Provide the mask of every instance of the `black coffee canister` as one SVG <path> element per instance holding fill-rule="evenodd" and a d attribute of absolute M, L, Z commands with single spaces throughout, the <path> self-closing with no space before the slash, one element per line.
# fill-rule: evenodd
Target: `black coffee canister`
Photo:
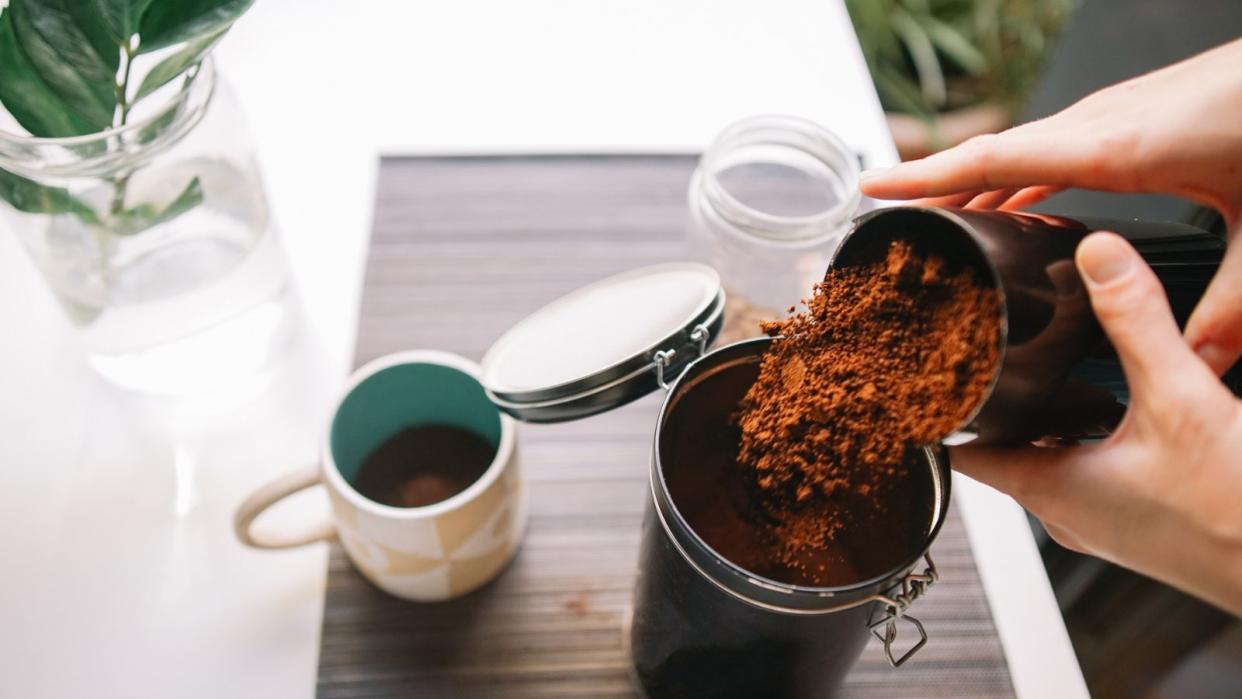
<path fill-rule="evenodd" d="M 927 551 L 943 522 L 949 502 L 950 469 L 940 450 L 922 449 L 914 461 L 926 468 L 920 511 L 926 515 L 915 543 L 906 550 L 878 550 L 871 553 L 891 564 L 882 573 L 846 586 L 831 588 L 800 587 L 762 577 L 715 552 L 689 524 L 669 485 L 680 469 L 695 469 L 695 454 L 670 449 L 684 425 L 675 425 L 678 410 L 694 410 L 702 423 L 693 437 L 708 436 L 704 443 L 736 450 L 731 414 L 753 380 L 770 338 L 756 338 L 713 351 L 694 362 L 668 391 L 657 426 L 650 471 L 651 497 L 645 516 L 629 640 L 637 682 L 649 697 L 821 697 L 837 687 L 864 647 L 870 630 L 884 640 L 890 661 L 897 666 L 927 641 L 921 623 L 906 614 L 909 605 L 935 581 L 936 574 Z M 900 644 L 894 644 L 900 620 L 909 624 Z M 701 391 L 712 391 L 705 400 L 693 401 Z"/>
<path fill-rule="evenodd" d="M 1160 279 L 1178 324 L 1183 327 L 1220 265 L 1227 244 L 1223 236 L 1179 223 L 1129 220 L 1073 219 L 1047 215 L 926 207 L 895 207 L 877 210 L 859 218 L 834 255 L 832 268 L 878 260 L 892 240 L 906 240 L 922 253 L 935 253 L 956 266 L 970 266 L 1000 291 L 1002 298 L 1002 356 L 989 393 L 976 411 L 946 443 L 1012 443 L 1050 436 L 1080 439 L 1105 436 L 1118 424 L 1129 401 L 1121 365 L 1099 326 L 1073 259 L 1078 243 L 1093 230 L 1117 232 L 1131 242 Z M 1240 364 L 1227 373 L 1223 381 L 1236 393 L 1242 393 L 1242 368 Z"/>
<path fill-rule="evenodd" d="M 908 459 L 914 475 L 902 487 L 902 504 L 858 532 L 881 537 L 874 546 L 857 546 L 837 569 L 847 586 L 814 588 L 786 584 L 757 573 L 764 566 L 731 561 L 708 546 L 682 515 L 687 490 L 674 493 L 669 482 L 691 474 L 710 486 L 711 472 L 741 475 L 735 464 L 738 437 L 733 412 L 757 375 L 759 360 L 772 340 L 762 337 L 707 351 L 722 324 L 725 297 L 715 270 L 693 263 L 668 263 L 626 272 L 585 286 L 533 312 L 497 339 L 481 363 L 481 379 L 493 403 L 525 422 L 561 422 L 603 413 L 657 390 L 667 391 L 655 429 L 650 469 L 651 495 L 644 526 L 629 641 L 638 688 L 651 697 L 820 697 L 837 686 L 872 632 L 881 638 L 891 663 L 899 666 L 927 641 L 923 626 L 906 611 L 936 581 L 936 571 L 927 552 L 944 519 L 949 501 L 949 468 L 941 447 L 912 451 Z M 699 513 L 730 504 L 708 490 L 699 501 Z M 689 455 L 671 455 L 670 446 L 685 443 L 691 448 Z M 686 419 L 697 422 L 699 432 L 687 440 Z"/>

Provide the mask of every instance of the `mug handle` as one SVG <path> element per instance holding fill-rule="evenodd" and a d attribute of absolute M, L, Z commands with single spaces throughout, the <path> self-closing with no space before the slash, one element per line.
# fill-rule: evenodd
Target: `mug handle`
<path fill-rule="evenodd" d="M 253 521 L 268 508 L 283 499 L 302 490 L 320 484 L 321 480 L 318 465 L 310 465 L 300 470 L 286 474 L 263 486 L 252 494 L 239 506 L 234 518 L 234 528 L 236 536 L 243 544 L 260 549 L 285 549 L 333 539 L 336 535 L 335 527 L 331 521 L 321 522 L 301 533 L 272 534 L 256 536 L 251 529 Z"/>

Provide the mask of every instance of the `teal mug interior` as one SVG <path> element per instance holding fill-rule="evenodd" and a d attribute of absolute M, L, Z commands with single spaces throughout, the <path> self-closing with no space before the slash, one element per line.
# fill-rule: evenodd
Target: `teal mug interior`
<path fill-rule="evenodd" d="M 387 367 L 369 376 L 356 385 L 341 402 L 332 421 L 329 438 L 329 447 L 337 469 L 345 480 L 352 484 L 362 462 L 383 443 L 406 427 L 431 424 L 448 425 L 468 430 L 488 441 L 496 449 L 500 448 L 502 427 L 499 409 L 489 400 L 481 384 L 472 376 L 453 367 L 432 363 L 410 362 Z"/>

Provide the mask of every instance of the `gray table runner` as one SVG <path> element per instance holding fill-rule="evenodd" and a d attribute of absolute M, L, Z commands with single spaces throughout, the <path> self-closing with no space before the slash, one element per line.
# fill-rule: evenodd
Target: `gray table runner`
<path fill-rule="evenodd" d="M 407 604 L 379 592 L 353 570 L 338 545 L 331 552 L 319 660 L 319 697 L 588 697 L 633 696 L 622 639 L 622 622 L 634 579 L 650 446 L 660 397 L 652 396 L 610 413 L 567 424 L 520 426 L 518 438 L 531 501 L 529 526 L 520 554 L 499 579 L 463 599 L 436 605 Z M 446 349 L 477 361 L 505 329 L 541 305 L 585 283 L 638 266 L 687 257 L 684 232 L 686 191 L 695 158 L 688 156 L 389 158 L 382 162 L 355 358 L 359 365 L 385 353 L 414 348 Z M 1007 668 L 959 516 L 953 508 L 932 550 L 943 579 L 911 612 L 925 622 L 931 641 L 906 667 L 891 669 L 873 640 L 840 692 L 847 697 L 1013 697 Z"/>

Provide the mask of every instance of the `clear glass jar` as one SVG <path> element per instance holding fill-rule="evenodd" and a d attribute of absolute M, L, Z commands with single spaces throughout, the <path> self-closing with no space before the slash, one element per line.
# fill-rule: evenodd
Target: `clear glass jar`
<path fill-rule="evenodd" d="M 723 337 L 726 341 L 758 335 L 757 322 L 782 317 L 787 310 L 811 294 L 813 284 L 823 279 L 830 258 L 859 208 L 861 197 L 858 184 L 859 164 L 856 154 L 832 132 L 808 120 L 792 116 L 768 115 L 746 118 L 727 127 L 702 155 L 689 186 L 689 205 L 691 213 L 690 238 L 695 252 L 720 273 L 727 293 L 726 322 Z"/>
<path fill-rule="evenodd" d="M 0 210 L 7 225 L 18 235 L 70 319 L 80 327 L 92 366 L 108 379 L 127 388 L 170 394 L 213 392 L 262 377 L 291 334 L 294 316 L 284 253 L 273 227 L 248 130 L 231 92 L 219 81 L 209 59 L 179 85 L 166 88 L 168 97 L 123 126 L 95 134 L 64 138 L 36 138 L 0 130 Z"/>

